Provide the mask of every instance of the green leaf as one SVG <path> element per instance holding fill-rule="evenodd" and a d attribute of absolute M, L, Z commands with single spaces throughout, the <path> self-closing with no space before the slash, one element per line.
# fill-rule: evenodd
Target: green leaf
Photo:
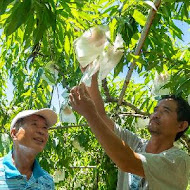
<path fill-rule="evenodd" d="M 25 23 L 28 18 L 29 15 L 32 14 L 31 9 L 31 0 L 25 0 L 22 2 L 17 2 L 14 6 L 14 8 L 12 8 L 12 13 L 8 18 L 5 24 L 6 28 L 5 26 L 5 33 L 8 37 L 10 35 L 17 30 L 17 28 L 21 26 L 24 22 Z"/>
<path fill-rule="evenodd" d="M 66 35 L 65 38 L 64 47 L 65 51 L 67 54 L 68 56 L 70 53 L 70 46 L 71 48 L 70 41 L 68 35 Z"/>
<path fill-rule="evenodd" d="M 40 81 L 40 79 L 43 73 L 43 69 L 41 68 L 39 68 L 38 74 L 35 81 L 35 86 L 34 87 L 35 91 L 37 91 L 38 85 Z"/>
<path fill-rule="evenodd" d="M 32 89 L 29 89 L 28 91 L 22 94 L 22 97 L 30 97 L 32 93 Z"/>
<path fill-rule="evenodd" d="M 109 24 L 110 32 L 110 37 L 112 42 L 113 42 L 116 34 L 116 27 L 117 21 L 115 18 L 113 19 L 112 20 Z"/>
<path fill-rule="evenodd" d="M 40 22 L 38 26 L 34 32 L 33 34 L 34 44 L 35 45 L 42 39 L 43 35 L 47 28 L 47 24 L 46 26 L 44 22 Z"/>
<path fill-rule="evenodd" d="M 176 90 L 176 93 L 179 94 L 186 88 L 189 88 L 190 82 L 190 78 L 187 79 L 185 78 L 181 80 L 180 84 Z"/>
<path fill-rule="evenodd" d="M 1 0 L 0 3 L 0 15 L 4 14 L 4 13 L 6 10 L 8 5 L 12 2 L 14 1 L 12 0 Z"/>
<path fill-rule="evenodd" d="M 31 41 L 30 37 L 32 33 L 31 31 L 33 30 L 35 24 L 35 20 L 33 16 L 34 15 L 30 15 L 28 19 L 28 20 L 25 30 L 23 40 L 24 45 L 25 43 L 25 49 L 27 49 L 31 44 L 30 45 Z"/>
<path fill-rule="evenodd" d="M 133 15 L 132 15 L 136 22 L 140 24 L 141 26 L 145 26 L 146 20 L 146 18 L 142 13 L 135 9 Z"/>
<path fill-rule="evenodd" d="M 49 9 L 45 6 L 46 8 L 45 12 L 46 14 L 45 13 L 46 19 L 45 20 L 46 24 L 49 24 L 52 28 L 53 31 L 57 30 L 56 29 L 56 21 L 55 14 Z"/>
<path fill-rule="evenodd" d="M 117 75 L 121 72 L 123 72 L 124 62 L 124 56 L 123 56 L 120 61 L 114 69 L 114 77 L 119 76 Z"/>
<path fill-rule="evenodd" d="M 170 30 L 173 36 L 175 37 L 176 36 L 181 40 L 183 41 L 182 34 L 183 36 L 183 33 L 180 28 L 177 27 L 173 22 L 174 21 L 171 21 L 170 26 Z"/>

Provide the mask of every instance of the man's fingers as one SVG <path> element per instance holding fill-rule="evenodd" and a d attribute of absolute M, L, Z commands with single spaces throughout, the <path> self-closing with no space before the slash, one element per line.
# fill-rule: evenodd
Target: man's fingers
<path fill-rule="evenodd" d="M 69 97 L 70 103 L 70 104 L 73 108 L 81 103 L 80 101 L 85 101 L 89 96 L 88 92 L 84 83 L 79 84 L 81 85 L 75 87 L 71 89 Z"/>
<path fill-rule="evenodd" d="M 70 92 L 69 97 L 69 103 L 71 106 L 75 105 L 75 102 L 72 94 Z"/>
<path fill-rule="evenodd" d="M 85 72 L 88 66 L 84 67 L 80 66 L 80 68 L 83 74 Z"/>
<path fill-rule="evenodd" d="M 87 96 L 88 97 L 89 96 L 88 92 L 84 83 L 82 83 L 79 85 L 79 89 L 78 90 L 81 97 Z"/>
<path fill-rule="evenodd" d="M 74 93 L 76 90 L 77 92 L 78 86 L 74 86 L 70 91 L 70 93 Z"/>
<path fill-rule="evenodd" d="M 76 87 L 72 88 L 70 92 L 69 99 L 70 97 L 70 101 L 72 104 L 76 104 L 79 100 L 78 87 L 77 85 Z"/>

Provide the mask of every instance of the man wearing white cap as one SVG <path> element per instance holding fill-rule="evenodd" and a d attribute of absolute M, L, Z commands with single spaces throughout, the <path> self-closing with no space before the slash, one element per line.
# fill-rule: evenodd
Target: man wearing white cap
<path fill-rule="evenodd" d="M 54 183 L 52 177 L 44 170 L 40 166 L 36 159 L 37 154 L 41 152 L 44 149 L 48 139 L 48 129 L 57 122 L 57 116 L 55 112 L 50 109 L 46 108 L 45 109 L 35 110 L 26 110 L 21 112 L 12 120 L 10 129 L 10 133 L 13 140 L 13 150 L 4 157 L 0 159 L 0 189 L 6 190 L 7 189 L 11 189 L 18 190 L 22 189 L 41 190 L 49 190 L 54 189 Z"/>

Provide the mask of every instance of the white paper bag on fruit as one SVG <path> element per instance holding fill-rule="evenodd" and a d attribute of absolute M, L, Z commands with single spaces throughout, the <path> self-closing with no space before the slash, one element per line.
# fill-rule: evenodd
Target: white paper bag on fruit
<path fill-rule="evenodd" d="M 99 80 L 103 80 L 108 74 L 119 62 L 124 53 L 123 44 L 124 42 L 120 34 L 117 35 L 114 43 L 112 45 L 110 42 L 110 35 L 109 28 L 106 26 L 96 26 L 98 27 L 93 27 L 86 31 L 82 36 L 75 40 L 74 45 L 75 50 L 77 59 L 79 62 L 82 68 L 87 67 L 81 80 L 81 82 L 85 83 L 87 86 L 91 86 L 91 81 L 92 75 L 98 71 L 99 69 Z"/>
<path fill-rule="evenodd" d="M 74 123 L 76 123 L 76 118 L 71 108 L 66 104 L 67 105 L 62 105 L 60 111 L 59 115 L 60 119 L 61 122 Z"/>
<path fill-rule="evenodd" d="M 153 93 L 156 95 L 169 95 L 171 91 L 170 88 L 164 88 L 164 84 L 165 85 L 169 82 L 170 78 L 169 74 L 168 73 L 162 74 L 164 73 L 159 74 L 156 72 L 154 81 L 153 82 Z"/>
<path fill-rule="evenodd" d="M 60 181 L 64 181 L 65 177 L 65 170 L 63 169 L 59 169 L 61 170 L 55 170 L 54 175 L 53 173 L 53 178 L 55 183 L 59 183 Z"/>
<path fill-rule="evenodd" d="M 147 127 L 149 122 L 149 118 L 137 118 L 137 120 L 134 125 L 136 128 L 146 128 Z"/>
<path fill-rule="evenodd" d="M 100 54 L 104 49 L 105 44 L 107 40 L 106 33 L 108 31 L 108 27 L 102 26 L 96 26 L 98 27 L 93 27 L 86 31 L 84 33 L 81 37 L 77 38 L 74 42 L 74 46 L 76 54 L 77 59 L 82 67 L 84 68 L 85 67 L 94 61 Z"/>

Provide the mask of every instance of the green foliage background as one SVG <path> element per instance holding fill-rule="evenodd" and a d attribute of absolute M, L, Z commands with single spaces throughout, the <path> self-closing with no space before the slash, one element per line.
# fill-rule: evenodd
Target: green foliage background
<path fill-rule="evenodd" d="M 153 21 L 150 31 L 139 56 L 134 56 L 134 51 L 146 21 L 151 6 L 142 0 L 122 0 L 118 1 L 112 0 L 82 0 L 84 1 L 72 0 L 0 0 L 0 28 L 2 32 L 0 39 L 0 109 L 1 134 L 0 145 L 1 157 L 11 149 L 10 138 L 4 135 L 9 133 L 9 126 L 12 118 L 20 111 L 24 109 L 33 109 L 47 107 L 52 107 L 52 97 L 59 85 L 68 90 L 78 84 L 82 75 L 79 68 L 79 64 L 76 59 L 73 47 L 74 40 L 82 34 L 85 30 L 97 25 L 109 25 L 111 33 L 111 40 L 114 40 L 117 32 L 121 33 L 125 43 L 125 51 L 124 56 L 120 62 L 114 70 L 114 73 L 107 78 L 107 86 L 111 97 L 118 100 L 123 84 L 123 80 L 117 77 L 123 71 L 127 73 L 130 64 L 135 58 L 136 62 L 135 72 L 140 76 L 144 78 L 145 83 L 141 84 L 131 81 L 124 96 L 124 101 L 129 102 L 139 109 L 135 111 L 132 107 L 124 105 L 118 106 L 116 101 L 111 101 L 105 93 L 105 88 L 101 88 L 107 111 L 119 125 L 129 128 L 143 137 L 148 139 L 148 134 L 146 129 L 135 128 L 136 117 L 132 116 L 124 117 L 118 113 L 125 112 L 139 113 L 139 110 L 147 115 L 151 113 L 156 103 L 154 97 L 150 92 L 155 74 L 155 72 L 161 73 L 166 71 L 171 75 L 171 79 L 165 87 L 170 87 L 172 93 L 182 95 L 185 99 L 190 93 L 190 47 L 177 44 L 176 40 L 182 39 L 183 33 L 175 24 L 174 20 L 179 20 L 190 24 L 189 12 L 190 8 L 190 4 L 189 0 L 181 1 L 167 0 L 163 0 Z M 65 172 L 65 180 L 56 184 L 56 189 L 116 189 L 117 170 L 115 166 L 105 154 L 88 127 L 81 126 L 87 122 L 77 114 L 77 125 L 82 127 L 68 127 L 68 123 L 59 123 L 59 128 L 50 130 L 50 138 L 45 151 L 39 155 L 39 160 L 44 169 L 53 174 L 55 170 L 64 168 Z M 186 137 L 181 141 L 183 150 L 190 152 L 190 131 L 188 131 Z M 7 100 L 7 85 L 8 81 L 12 81 L 14 87 L 12 100 Z M 58 70 L 58 77 L 49 69 L 49 65 L 53 65 Z M 73 145 L 73 141 L 77 141 L 84 150 L 83 151 L 76 149 Z M 90 168 L 76 168 L 82 166 L 95 166 Z"/>

